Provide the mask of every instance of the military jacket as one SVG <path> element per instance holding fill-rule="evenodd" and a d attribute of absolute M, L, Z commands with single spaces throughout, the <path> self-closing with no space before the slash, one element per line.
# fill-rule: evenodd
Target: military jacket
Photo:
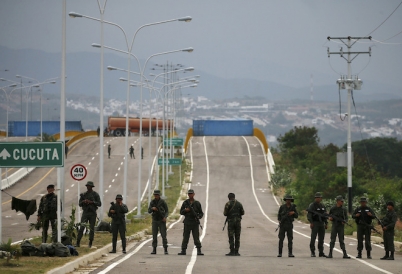
<path fill-rule="evenodd" d="M 393 211 L 387 211 L 387 213 L 382 220 L 382 223 L 385 228 L 386 226 L 387 231 L 392 230 L 394 230 L 395 225 L 397 221 L 397 215 L 395 211 L 396 210 L 391 210 Z"/>
<path fill-rule="evenodd" d="M 333 224 L 342 224 L 342 220 L 346 223 L 348 222 L 348 218 L 347 209 L 344 207 L 337 207 L 336 205 L 332 207 L 329 212 L 329 215 L 331 215 L 335 217 L 337 217 L 333 219 Z M 336 219 L 338 220 L 335 220 Z"/>
<path fill-rule="evenodd" d="M 228 220 L 237 219 L 241 219 L 243 214 L 245 214 L 244 209 L 241 203 L 238 201 L 234 199 L 235 200 L 231 200 L 226 203 L 224 209 L 224 213 L 223 211 L 224 216 L 227 216 Z"/>
<path fill-rule="evenodd" d="M 352 218 L 355 219 L 355 220 L 358 225 L 361 221 L 366 223 L 370 225 L 372 223 L 372 219 L 376 218 L 375 217 L 375 214 L 373 210 L 369 207 L 362 207 L 360 206 L 356 208 L 352 215 Z M 372 215 L 373 216 L 368 216 L 367 214 L 369 211 Z M 360 216 L 358 217 L 357 218 L 356 214 L 360 213 Z"/>
<path fill-rule="evenodd" d="M 41 197 L 39 208 L 38 211 L 38 216 L 41 217 L 45 217 L 49 219 L 57 219 L 57 195 L 54 193 L 49 193 Z"/>
<path fill-rule="evenodd" d="M 101 206 L 101 202 L 100 197 L 98 193 L 94 191 L 88 192 L 87 190 L 87 192 L 80 194 L 79 206 L 82 207 L 84 213 L 92 213 L 96 214 L 96 212 L 97 208 Z M 86 199 L 95 202 L 92 204 L 87 204 L 82 201 L 86 200 Z"/>
<path fill-rule="evenodd" d="M 282 204 L 284 205 L 281 205 L 278 211 L 278 221 L 282 223 L 287 222 L 288 222 L 292 223 L 296 217 L 297 219 L 298 217 L 298 213 L 295 204 L 291 204 L 288 208 L 286 204 Z M 294 214 L 290 216 L 287 214 L 292 211 L 294 211 Z"/>
<path fill-rule="evenodd" d="M 325 206 L 321 203 L 318 203 L 314 202 L 310 204 L 308 210 L 309 211 L 307 216 L 308 220 L 310 223 L 317 222 L 323 222 L 327 223 L 327 219 L 323 217 L 318 215 L 319 213 L 321 216 L 321 214 L 325 215 L 326 214 L 326 210 Z M 318 214 L 314 214 L 313 212 L 317 212 Z"/>
<path fill-rule="evenodd" d="M 185 216 L 183 223 L 187 224 L 191 224 L 196 223 L 196 217 L 191 209 L 189 212 L 186 212 L 185 209 L 188 208 L 192 207 L 197 215 L 199 220 L 200 219 L 202 218 L 204 214 L 202 210 L 202 208 L 200 202 L 194 199 L 192 203 L 191 203 L 189 199 L 188 199 L 183 202 L 183 203 L 180 210 L 180 214 Z"/>
<path fill-rule="evenodd" d="M 118 205 L 114 203 L 113 203 L 110 208 L 108 214 L 108 216 L 112 218 L 112 223 L 117 224 L 125 223 L 125 215 L 128 211 L 126 204 Z M 115 210 L 115 213 L 111 213 L 110 210 Z"/>
<path fill-rule="evenodd" d="M 152 213 L 152 219 L 155 221 L 160 221 L 164 218 L 167 218 L 169 214 L 168 211 L 168 207 L 166 202 L 162 199 L 156 200 L 158 199 L 154 199 L 152 200 L 151 201 L 148 209 L 148 213 Z M 154 212 L 152 209 L 152 207 L 154 207 L 158 208 L 158 211 Z"/>

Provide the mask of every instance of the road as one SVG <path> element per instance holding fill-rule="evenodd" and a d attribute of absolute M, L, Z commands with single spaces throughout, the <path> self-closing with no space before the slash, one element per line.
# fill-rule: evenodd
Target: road
<path fill-rule="evenodd" d="M 121 254 L 92 273 L 133 273 L 133 269 L 138 273 L 253 273 L 261 272 L 282 273 L 288 271 L 302 273 L 401 273 L 400 263 L 401 257 L 397 256 L 395 261 L 379 261 L 384 253 L 381 246 L 374 245 L 372 253 L 373 260 L 358 260 L 352 255 L 356 255 L 356 240 L 349 237 L 345 239 L 348 252 L 353 258 L 344 261 L 337 242 L 333 260 L 321 257 L 311 258 L 309 249 L 310 229 L 306 224 L 295 222 L 294 227 L 294 241 L 293 254 L 297 257 L 293 258 L 287 258 L 287 240 L 285 240 L 284 258 L 277 258 L 278 237 L 275 231 L 277 225 L 276 218 L 279 202 L 269 190 L 267 179 L 267 170 L 263 150 L 258 140 L 253 137 L 193 137 L 189 145 L 190 151 L 189 156 L 193 164 L 192 186 L 195 192 L 195 198 L 201 202 L 205 214 L 202 223 L 204 228 L 201 232 L 202 250 L 206 256 L 197 256 L 191 238 L 186 256 L 178 256 L 182 240 L 183 226 L 180 220 L 172 224 L 168 233 L 169 255 L 163 255 L 160 239 L 156 255 L 150 255 L 151 249 L 151 240 L 142 241 L 129 250 L 126 255 Z M 221 231 L 224 223 L 223 209 L 229 192 L 235 192 L 236 198 L 244 205 L 245 213 L 242 223 L 241 246 L 239 252 L 241 257 L 229 257 L 224 255 L 230 251 L 226 231 Z M 324 253 L 328 253 L 329 233 L 325 239 L 326 245 Z"/>
<path fill-rule="evenodd" d="M 41 234 L 36 230 L 29 232 L 28 229 L 29 222 L 36 222 L 36 213 L 27 221 L 24 214 L 11 210 L 11 196 L 26 200 L 36 199 L 38 207 L 40 199 L 46 192 L 47 185 L 52 184 L 56 185 L 57 179 L 57 168 L 37 168 L 18 183 L 2 192 L 2 217 L 3 241 L 11 238 L 13 242 L 39 235 Z M 85 185 L 87 181 L 93 181 L 95 185 L 94 191 L 99 192 L 99 139 L 95 137 L 82 140 L 71 148 L 65 161 L 64 175 L 65 181 L 65 216 L 68 217 L 71 213 L 71 204 L 77 205 L 78 201 L 79 193 L 86 191 Z M 104 195 L 103 202 L 104 206 L 103 210 L 105 218 L 111 202 L 115 200 L 116 194 L 123 194 L 124 164 L 124 158 L 129 152 L 125 153 L 124 138 L 120 137 L 104 137 Z M 138 164 L 141 158 L 139 146 L 139 138 L 138 137 L 129 137 L 129 144 L 134 146 L 136 159 L 128 159 L 127 196 L 128 198 L 126 202 L 131 211 L 137 206 L 138 196 Z M 150 159 L 148 156 L 148 137 L 143 138 L 144 158 L 142 161 L 141 184 L 141 195 L 144 192 L 148 177 L 148 162 Z M 70 175 L 70 170 L 72 166 L 79 163 L 87 166 L 88 174 L 84 181 L 79 182 L 72 179 Z M 107 152 L 107 145 L 111 144 L 112 150 L 110 159 L 108 159 Z M 152 145 L 152 155 L 155 155 L 155 137 L 151 139 Z"/>

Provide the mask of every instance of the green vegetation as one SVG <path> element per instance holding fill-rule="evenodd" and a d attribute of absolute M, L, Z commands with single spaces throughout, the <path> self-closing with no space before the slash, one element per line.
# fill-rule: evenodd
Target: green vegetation
<path fill-rule="evenodd" d="M 293 195 L 300 211 L 306 208 L 314 199 L 314 192 L 321 191 L 325 199 L 322 201 L 328 206 L 335 205 L 335 198 L 338 194 L 347 197 L 347 168 L 337 167 L 335 153 L 345 151 L 346 147 L 340 148 L 332 143 L 324 146 L 319 146 L 318 130 L 313 127 L 294 127 L 293 129 L 278 138 L 278 149 L 273 151 L 277 172 L 273 177 L 274 188 L 277 193 L 280 188 L 285 188 L 284 193 Z M 385 202 L 391 200 L 395 202 L 395 208 L 400 218 L 402 214 L 402 172 L 401 168 L 402 162 L 402 142 L 392 138 L 375 138 L 352 143 L 352 149 L 354 153 L 354 165 L 352 174 L 353 188 L 352 192 L 353 200 L 353 208 L 359 205 L 358 199 L 363 195 L 369 198 L 369 204 L 379 216 L 383 216 L 386 211 Z M 395 234 L 400 236 L 401 232 L 399 231 Z"/>
<path fill-rule="evenodd" d="M 45 273 L 51 269 L 61 266 L 68 262 L 75 260 L 78 257 L 27 257 L 18 257 L 18 263 L 7 263 L 0 260 L 0 273 L 5 274 L 28 273 L 36 274 Z M 168 184 L 171 186 L 165 189 L 166 202 L 167 202 L 170 214 L 168 221 L 172 222 L 176 221 L 179 217 L 177 213 L 173 215 L 171 214 L 175 207 L 183 185 L 179 181 L 180 174 L 179 171 L 179 166 L 173 166 L 172 169 L 174 174 L 169 176 Z M 145 217 L 141 219 L 136 219 L 132 217 L 138 214 L 136 211 L 127 215 L 126 218 L 132 220 L 131 223 L 127 224 L 127 230 L 126 235 L 129 236 L 141 231 L 145 230 L 145 234 L 149 236 L 151 229 L 151 215 L 145 213 L 147 212 L 149 202 L 146 200 L 142 202 L 141 212 Z M 95 233 L 94 243 L 93 246 L 99 248 L 111 243 L 112 234 L 108 233 Z M 81 247 L 77 248 L 80 257 L 94 251 L 94 250 L 87 247 L 88 238 L 86 234 L 81 242 Z M 69 228 L 74 227 L 75 219 L 73 218 L 74 214 L 70 217 L 70 221 L 66 221 L 65 225 L 69 226 Z M 184 160 L 181 168 L 182 174 L 182 181 L 185 177 L 185 172 L 188 168 Z M 11 238 L 8 244 L 2 244 L 11 250 L 19 249 L 19 245 L 13 246 L 11 244 Z M 32 243 L 37 246 L 41 244 L 41 238 L 38 237 L 30 241 Z M 16 261 L 17 257 L 11 261 L 11 262 Z M 110 217 L 109 219 L 105 219 L 105 221 L 110 221 Z M 140 237 L 139 237 L 134 240 L 140 240 Z M 160 182 L 162 181 L 160 177 Z"/>

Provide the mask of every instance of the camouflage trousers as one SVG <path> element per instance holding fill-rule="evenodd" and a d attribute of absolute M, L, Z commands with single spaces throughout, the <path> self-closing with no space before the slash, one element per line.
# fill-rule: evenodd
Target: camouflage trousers
<path fill-rule="evenodd" d="M 288 241 L 288 249 L 290 250 L 292 249 L 293 241 L 293 224 L 288 222 L 283 222 L 285 223 L 281 224 L 278 235 L 279 241 L 279 249 L 282 249 L 283 247 L 283 242 L 285 238 L 285 234 L 286 234 Z"/>
<path fill-rule="evenodd" d="M 45 217 L 44 216 L 42 226 L 43 224 L 42 231 L 42 243 L 47 243 L 49 224 L 49 222 L 52 228 L 52 242 L 57 242 L 57 219 L 49 219 Z"/>
<path fill-rule="evenodd" d="M 230 248 L 230 250 L 238 251 L 240 246 L 241 225 L 241 219 L 239 218 L 228 219 L 228 224 L 227 228 Z"/>

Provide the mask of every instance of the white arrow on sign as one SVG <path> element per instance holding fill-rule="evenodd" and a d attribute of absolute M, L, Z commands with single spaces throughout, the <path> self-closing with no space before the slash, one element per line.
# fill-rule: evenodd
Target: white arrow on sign
<path fill-rule="evenodd" d="M 11 156 L 8 151 L 4 148 L 2 152 L 0 154 L 0 158 L 4 158 L 2 159 L 5 160 L 9 157 L 11 157 Z"/>

